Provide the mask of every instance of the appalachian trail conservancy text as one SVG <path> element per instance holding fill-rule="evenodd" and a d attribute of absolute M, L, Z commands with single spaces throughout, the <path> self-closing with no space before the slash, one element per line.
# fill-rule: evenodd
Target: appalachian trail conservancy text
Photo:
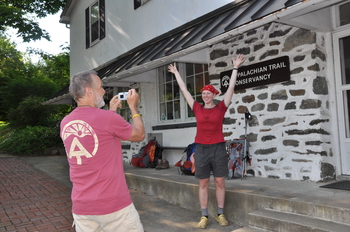
<path fill-rule="evenodd" d="M 290 80 L 290 75 L 289 56 L 284 56 L 278 58 L 246 66 L 240 67 L 238 71 L 236 83 L 235 90 L 239 90 L 254 87 L 280 82 L 286 81 Z M 233 70 L 231 70 L 220 73 L 221 83 L 221 91 L 226 92 L 231 74 Z"/>
<path fill-rule="evenodd" d="M 285 68 L 287 67 L 285 63 L 283 62 L 279 62 L 281 63 L 271 64 L 266 66 L 248 70 L 247 71 L 239 72 L 238 73 L 237 77 L 239 78 L 243 78 L 236 81 L 236 85 L 246 84 L 249 83 L 254 82 L 267 80 L 271 78 L 271 73 L 265 73 L 272 70 L 275 70 L 281 68 Z M 253 76 L 253 75 L 257 75 L 258 76 Z M 249 77 L 252 76 L 254 77 Z"/>

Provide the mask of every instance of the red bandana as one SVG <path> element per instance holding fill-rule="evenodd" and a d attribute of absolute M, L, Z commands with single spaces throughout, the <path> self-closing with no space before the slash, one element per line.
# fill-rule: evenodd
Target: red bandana
<path fill-rule="evenodd" d="M 219 94 L 219 91 L 214 87 L 211 85 L 207 85 L 203 87 L 202 92 L 206 90 L 212 92 L 214 94 Z"/>

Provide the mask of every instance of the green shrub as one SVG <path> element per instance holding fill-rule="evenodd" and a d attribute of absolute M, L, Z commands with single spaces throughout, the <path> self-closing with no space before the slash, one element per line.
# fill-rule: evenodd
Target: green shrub
<path fill-rule="evenodd" d="M 62 148 L 63 144 L 61 139 L 59 135 L 59 129 L 50 127 L 38 126 L 28 126 L 22 129 L 14 129 L 5 134 L 0 137 L 0 149 L 14 154 L 27 155 L 50 155 L 50 150 L 58 148 Z"/>
<path fill-rule="evenodd" d="M 20 102 L 18 107 L 14 109 L 10 109 L 8 114 L 8 118 L 10 125 L 14 127 L 37 126 L 51 126 L 54 120 L 56 119 L 55 114 L 57 114 L 57 107 L 50 105 L 41 105 L 45 100 L 45 98 L 34 96 L 30 96 L 25 98 L 22 102 Z"/>

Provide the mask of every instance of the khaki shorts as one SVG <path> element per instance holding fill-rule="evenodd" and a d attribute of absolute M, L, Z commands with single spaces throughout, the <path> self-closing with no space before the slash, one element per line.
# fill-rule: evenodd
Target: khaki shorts
<path fill-rule="evenodd" d="M 195 160 L 195 177 L 199 179 L 206 179 L 210 177 L 210 172 L 213 171 L 213 177 L 226 177 L 228 173 L 228 156 L 226 150 L 226 143 L 218 143 L 216 144 L 212 144 L 208 145 L 204 144 L 197 144 L 194 156 Z"/>
<path fill-rule="evenodd" d="M 110 214 L 104 215 L 77 215 L 73 213 L 74 222 L 73 225 L 75 225 L 76 232 L 137 232 L 144 232 L 143 226 L 140 220 L 139 215 L 133 203 L 128 206 L 116 212 Z"/>

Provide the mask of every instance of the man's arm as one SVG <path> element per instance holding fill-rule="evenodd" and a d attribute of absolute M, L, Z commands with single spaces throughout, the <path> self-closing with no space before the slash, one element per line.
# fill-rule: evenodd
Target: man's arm
<path fill-rule="evenodd" d="M 132 117 L 132 123 L 133 129 L 130 137 L 127 141 L 136 142 L 140 142 L 144 140 L 145 138 L 145 130 L 143 122 L 141 117 L 137 109 L 137 105 L 139 96 L 138 95 L 135 90 L 136 89 L 132 89 L 128 91 L 127 102 L 131 111 Z"/>

